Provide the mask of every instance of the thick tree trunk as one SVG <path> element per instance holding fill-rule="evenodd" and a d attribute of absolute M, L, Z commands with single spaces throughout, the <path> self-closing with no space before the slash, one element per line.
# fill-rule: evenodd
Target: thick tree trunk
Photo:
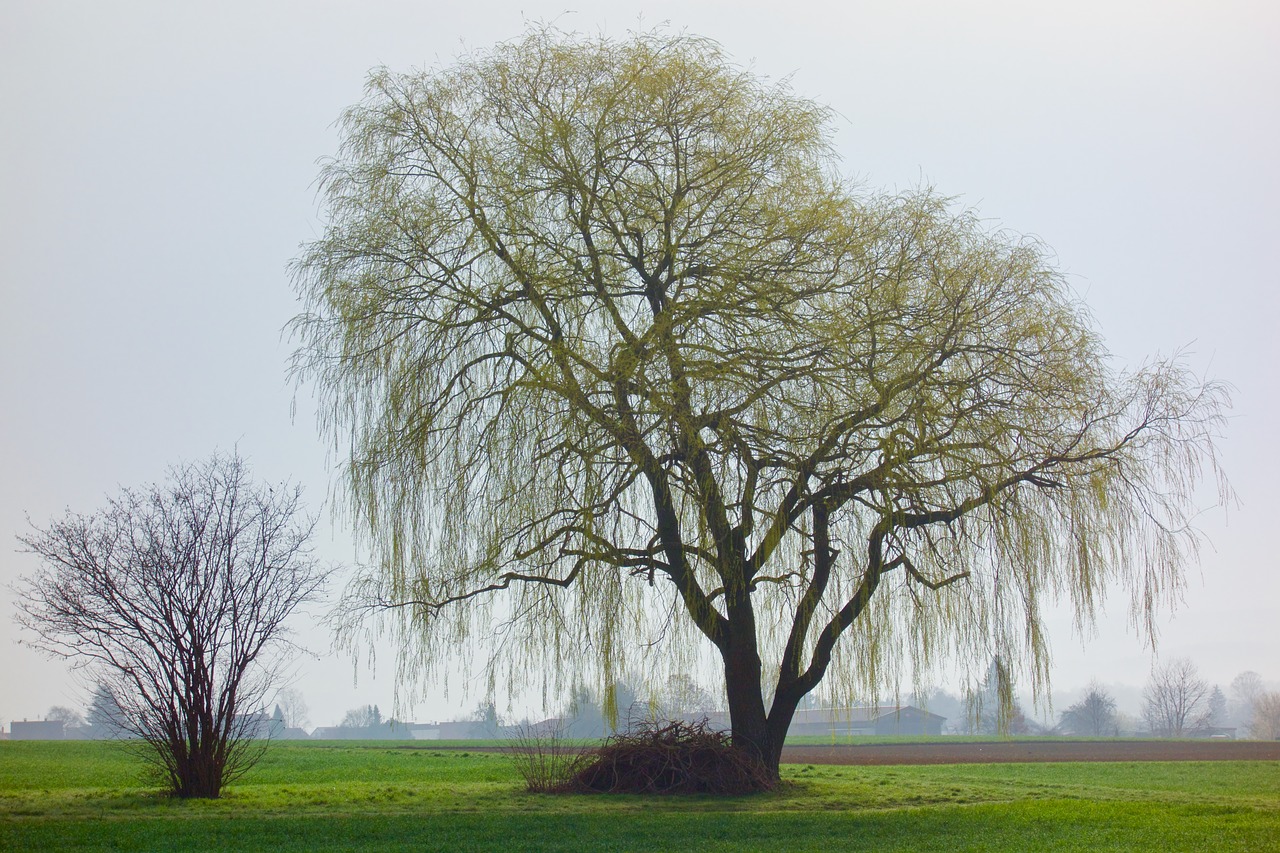
<path fill-rule="evenodd" d="M 731 735 L 734 746 L 749 752 L 765 767 L 771 780 L 775 782 L 779 779 L 781 754 L 787 733 L 800 702 L 807 691 L 794 679 L 784 679 L 779 683 L 770 708 L 765 707 L 762 688 L 762 665 L 753 641 L 745 648 L 736 649 L 737 654 L 726 651 L 724 657 L 727 695 L 730 715 Z"/>
<path fill-rule="evenodd" d="M 781 754 L 787 733 L 802 695 L 793 695 L 781 692 L 775 698 L 771 708 L 766 712 L 760 688 L 761 678 L 758 657 L 753 671 L 749 661 L 726 661 L 726 679 L 730 716 L 732 741 L 735 747 L 750 752 L 766 769 L 771 780 L 775 782 L 779 779 Z"/>
<path fill-rule="evenodd" d="M 762 687 L 762 664 L 757 650 L 754 619 L 748 605 L 745 613 L 729 614 L 728 644 L 722 649 L 725 671 L 726 690 L 730 717 L 732 743 L 737 748 L 749 753 L 764 766 L 771 781 L 778 781 L 782 741 L 785 736 L 785 726 L 779 734 L 772 725 L 765 708 Z"/>

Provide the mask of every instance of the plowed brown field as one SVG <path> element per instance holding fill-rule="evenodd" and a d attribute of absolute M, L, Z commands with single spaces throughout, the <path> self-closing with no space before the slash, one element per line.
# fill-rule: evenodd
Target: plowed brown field
<path fill-rule="evenodd" d="M 1280 742 L 1214 740 L 1200 741 L 1030 741 L 931 743 L 900 743 L 818 746 L 784 746 L 781 760 L 785 764 L 824 764 L 857 765 L 993 763 L 1014 762 L 1197 761 L 1224 760 L 1280 760 Z"/>

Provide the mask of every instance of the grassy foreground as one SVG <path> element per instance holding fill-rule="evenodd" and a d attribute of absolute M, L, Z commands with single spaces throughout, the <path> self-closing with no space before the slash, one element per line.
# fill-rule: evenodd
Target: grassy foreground
<path fill-rule="evenodd" d="M 159 795 L 140 780 L 140 763 L 119 744 L 86 742 L 0 742 L 0 850 L 540 850 L 683 850 L 1060 851 L 1280 850 L 1280 762 L 971 765 L 873 767 L 785 766 L 786 785 L 780 792 L 743 798 L 660 798 L 529 795 L 502 755 L 345 743 L 273 745 L 262 762 L 218 801 L 181 802 Z"/>

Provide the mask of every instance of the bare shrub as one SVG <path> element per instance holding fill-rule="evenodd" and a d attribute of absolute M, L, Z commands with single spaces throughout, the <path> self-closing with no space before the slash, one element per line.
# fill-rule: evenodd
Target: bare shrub
<path fill-rule="evenodd" d="M 33 635 L 26 644 L 85 668 L 98 685 L 90 718 L 96 734 L 136 737 L 141 753 L 177 797 L 215 798 L 259 759 L 266 744 L 265 716 L 259 710 L 295 650 L 285 623 L 300 608 L 318 597 L 329 573 L 312 554 L 309 542 L 315 524 L 302 510 L 300 488 L 254 484 L 241 457 L 216 455 L 204 462 L 174 467 L 167 482 L 138 490 L 126 489 L 95 514 L 71 514 L 18 539 L 42 564 L 16 588 L 17 622 Z"/>
<path fill-rule="evenodd" d="M 517 734 L 502 751 L 526 783 L 526 790 L 533 793 L 564 793 L 573 789 L 571 782 L 590 759 L 593 751 L 588 747 L 573 745 L 559 726 L 522 725 L 517 728 Z"/>

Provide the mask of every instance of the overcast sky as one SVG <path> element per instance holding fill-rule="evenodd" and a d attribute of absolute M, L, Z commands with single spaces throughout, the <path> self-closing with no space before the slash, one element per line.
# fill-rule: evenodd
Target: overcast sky
<path fill-rule="evenodd" d="M 36 567 L 13 537 L 70 509 L 92 511 L 119 487 L 157 481 L 171 464 L 238 447 L 260 479 L 300 481 L 316 511 L 327 502 L 333 459 L 287 379 L 285 325 L 297 310 L 286 268 L 301 243 L 320 234 L 316 159 L 336 151 L 335 118 L 358 98 L 371 67 L 412 70 L 521 34 L 526 18 L 611 36 L 662 23 L 720 41 L 735 60 L 773 78 L 791 74 L 796 91 L 831 105 L 841 116 L 838 143 L 846 173 L 877 189 L 931 184 L 1001 227 L 1036 235 L 1053 247 L 1121 365 L 1181 349 L 1195 371 L 1234 384 L 1234 407 L 1221 458 L 1241 501 L 1228 512 L 1211 509 L 1199 521 L 1208 541 L 1179 608 L 1161 619 L 1159 659 L 1188 656 L 1210 680 L 1226 685 L 1242 669 L 1280 680 L 1280 564 L 1275 556 L 1280 408 L 1280 285 L 1276 259 L 1280 218 L 1280 6 L 1270 0 L 1021 2 L 601 2 L 575 10 L 538 2 L 77 2 L 0 0 L 0 594 L 0 721 L 39 717 L 53 704 L 84 705 L 84 693 L 65 667 L 20 646 L 7 585 Z M 1117 593 L 1093 638 L 1074 637 L 1067 617 L 1054 621 L 1055 689 L 1067 694 L 1091 680 L 1141 685 L 1154 659 L 1128 624 L 1126 599 Z M 327 653 L 327 636 L 302 621 L 305 637 L 321 656 L 300 664 L 297 681 L 316 725 L 334 723 L 350 706 L 393 703 L 390 654 L 380 654 L 378 673 Z M 447 698 L 433 692 L 411 710 L 418 720 L 449 718 L 479 701 L 455 685 Z M 351 536 L 324 513 L 319 547 L 334 562 L 352 563 Z"/>

